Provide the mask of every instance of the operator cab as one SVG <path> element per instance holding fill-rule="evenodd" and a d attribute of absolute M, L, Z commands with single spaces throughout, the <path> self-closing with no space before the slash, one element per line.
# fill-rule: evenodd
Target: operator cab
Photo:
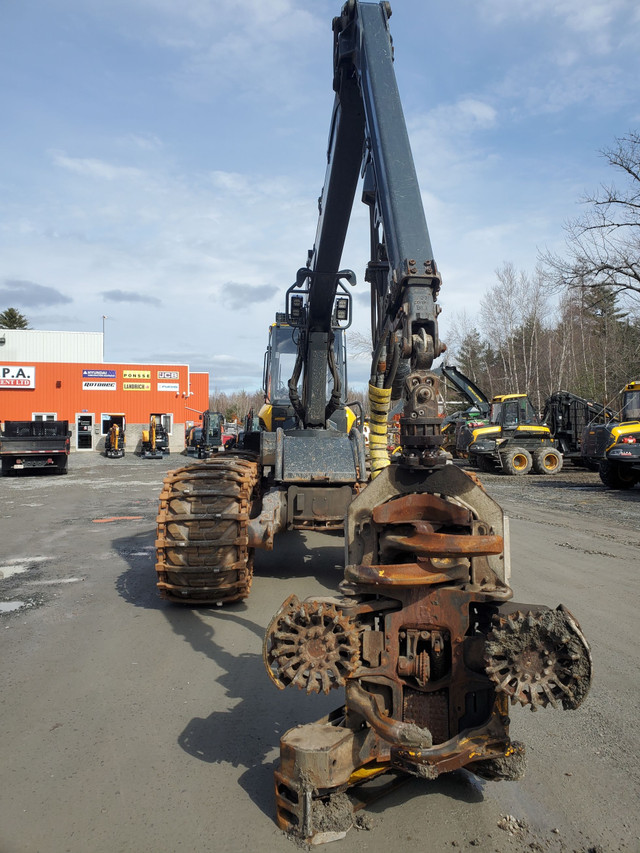
<path fill-rule="evenodd" d="M 490 424 L 500 426 L 506 429 L 512 429 L 522 425 L 540 424 L 540 421 L 526 395 L 510 396 L 502 395 L 493 398 L 490 410 Z"/>
<path fill-rule="evenodd" d="M 622 422 L 640 420 L 640 382 L 631 382 L 626 386 L 623 397 L 622 418 Z"/>
<path fill-rule="evenodd" d="M 280 427 L 286 430 L 298 428 L 298 421 L 289 398 L 288 382 L 294 371 L 298 350 L 297 341 L 299 330 L 279 319 L 269 327 L 269 342 L 265 357 L 263 378 L 265 393 L 265 403 L 260 410 L 259 417 L 265 429 L 271 431 Z M 346 389 L 346 352 L 344 328 L 334 328 L 334 352 L 342 389 Z M 342 412 L 339 410 L 333 414 L 332 420 L 338 429 L 346 429 L 339 422 Z M 327 399 L 331 395 L 333 380 L 327 366 Z M 302 381 L 298 385 L 298 392 L 302 394 Z"/>

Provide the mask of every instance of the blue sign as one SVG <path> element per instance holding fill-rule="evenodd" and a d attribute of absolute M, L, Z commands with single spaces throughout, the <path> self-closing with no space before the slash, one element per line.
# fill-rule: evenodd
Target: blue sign
<path fill-rule="evenodd" d="M 114 379 L 116 378 L 116 371 L 107 369 L 83 369 L 82 374 L 83 378 L 91 378 Z"/>

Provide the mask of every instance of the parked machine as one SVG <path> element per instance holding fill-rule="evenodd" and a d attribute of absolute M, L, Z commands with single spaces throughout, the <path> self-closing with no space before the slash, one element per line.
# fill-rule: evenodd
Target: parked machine
<path fill-rule="evenodd" d="M 455 366 L 444 364 L 434 370 L 435 374 L 442 377 L 452 385 L 467 401 L 470 405 L 465 409 L 454 412 L 446 416 L 442 422 L 441 431 L 444 438 L 443 445 L 444 450 L 451 453 L 455 458 L 467 458 L 469 445 L 473 439 L 473 429 L 489 424 L 489 417 L 490 402 L 482 390 Z"/>
<path fill-rule="evenodd" d="M 0 457 L 3 475 L 24 471 L 47 469 L 57 474 L 67 474 L 70 448 L 70 434 L 68 421 L 44 420 L 32 421 L 4 421 L 0 439 Z"/>
<path fill-rule="evenodd" d="M 162 459 L 164 455 L 169 453 L 169 437 L 166 429 L 157 415 L 151 415 L 148 430 L 142 430 L 141 456 L 145 458 Z"/>
<path fill-rule="evenodd" d="M 111 425 L 105 439 L 105 454 L 107 458 L 121 458 L 125 456 L 125 452 L 126 440 L 124 419 L 121 424 L 114 422 Z"/>
<path fill-rule="evenodd" d="M 224 417 L 222 413 L 206 410 L 200 414 L 200 425 L 191 427 L 186 437 L 186 448 L 187 454 L 194 453 L 200 458 L 206 458 L 223 448 L 224 428 Z"/>
<path fill-rule="evenodd" d="M 559 391 L 550 395 L 545 402 L 542 420 L 549 428 L 556 442 L 557 449 L 562 453 L 565 461 L 570 460 L 576 464 L 596 469 L 598 464 L 584 457 L 581 446 L 586 428 L 600 424 L 604 424 L 615 418 L 615 413 L 609 408 L 566 391 Z"/>
<path fill-rule="evenodd" d="M 622 391 L 622 403 L 619 417 L 613 417 L 605 423 L 587 425 L 584 430 L 581 449 L 583 458 L 589 463 L 598 465 L 599 474 L 603 484 L 612 489 L 627 489 L 640 482 L 640 381 L 630 381 Z"/>
<path fill-rule="evenodd" d="M 491 402 L 488 425 L 472 429 L 472 440 L 468 446 L 468 456 L 470 464 L 485 471 L 500 471 L 512 475 L 523 475 L 532 471 L 539 474 L 556 474 L 562 469 L 563 459 L 549 428 L 541 422 L 526 394 L 495 395 Z"/>
<path fill-rule="evenodd" d="M 231 452 L 173 472 L 165 480 L 158 517 L 158 585 L 163 595 L 173 601 L 223 603 L 244 597 L 250 592 L 252 549 L 277 547 L 276 534 L 285 529 L 338 529 L 344 525 L 346 552 L 345 578 L 336 595 L 302 600 L 292 594 L 273 617 L 264 641 L 264 663 L 278 688 L 293 686 L 314 694 L 344 687 L 345 697 L 335 712 L 317 722 L 296 727 L 282 736 L 275 786 L 278 826 L 303 840 L 316 843 L 343 835 L 353 822 L 353 810 L 366 801 L 366 789 L 407 774 L 428 778 L 463 767 L 488 778 L 518 779 L 524 768 L 524 747 L 509 738 L 509 704 L 574 708 L 584 699 L 590 684 L 591 662 L 588 646 L 574 617 L 564 608 L 512 603 L 504 514 L 473 477 L 450 463 L 441 446 L 437 377 L 429 368 L 443 349 L 438 337 L 436 301 L 441 282 L 433 255 L 393 69 L 388 3 L 349 1 L 334 22 L 334 102 L 328 160 L 315 245 L 286 295 L 286 309 L 272 333 L 267 370 L 271 412 L 260 414 L 265 427 Z M 351 316 L 352 272 L 339 267 L 360 171 L 364 174 L 363 198 L 370 215 L 371 257 L 365 277 L 371 286 L 373 353 L 369 390 L 371 406 L 371 479 L 367 471 L 362 436 L 345 404 L 345 368 L 340 341 Z M 399 453 L 388 458 L 386 426 L 392 399 L 403 399 Z M 287 347 L 293 356 L 281 421 L 276 421 L 274 383 Z"/>

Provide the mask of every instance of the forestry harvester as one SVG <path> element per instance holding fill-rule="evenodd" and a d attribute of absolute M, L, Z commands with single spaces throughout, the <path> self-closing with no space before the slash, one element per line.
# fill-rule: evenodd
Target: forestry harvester
<path fill-rule="evenodd" d="M 301 600 L 292 594 L 273 617 L 264 639 L 264 660 L 270 677 L 279 688 L 296 687 L 311 693 L 345 690 L 337 711 L 317 722 L 293 728 L 282 737 L 275 785 L 278 826 L 315 844 L 345 834 L 370 785 L 410 775 L 431 779 L 462 767 L 492 779 L 518 779 L 524 767 L 524 747 L 509 737 L 509 704 L 570 709 L 579 706 L 590 686 L 590 648 L 568 609 L 512 602 L 506 523 L 502 510 L 474 477 L 459 469 L 441 449 L 437 377 L 430 368 L 444 348 L 438 336 L 440 274 L 435 263 L 393 67 L 389 4 L 349 0 L 333 23 L 335 100 L 315 245 L 286 295 L 286 307 L 270 340 L 280 356 L 291 356 L 284 397 L 275 385 L 278 372 L 271 358 L 272 412 L 261 411 L 263 430 L 251 432 L 230 452 L 171 473 L 165 480 L 158 519 L 158 584 L 163 595 L 175 602 L 220 604 L 248 596 L 254 548 L 277 548 L 277 533 L 286 529 L 345 529 L 345 575 L 336 595 Z M 353 274 L 340 264 L 355 193 L 362 173 L 362 199 L 369 211 L 371 254 L 365 276 L 370 286 L 373 348 L 370 383 L 371 473 L 369 477 L 363 439 L 345 399 L 343 331 L 351 319 Z M 391 402 L 401 399 L 400 452 L 388 458 L 386 428 Z"/>

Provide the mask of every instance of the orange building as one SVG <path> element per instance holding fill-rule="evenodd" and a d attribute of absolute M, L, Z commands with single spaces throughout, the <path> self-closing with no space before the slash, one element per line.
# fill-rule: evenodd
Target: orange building
<path fill-rule="evenodd" d="M 143 429 L 147 429 L 152 415 L 168 429 L 170 450 L 178 452 L 184 448 L 185 429 L 198 420 L 198 414 L 208 408 L 209 390 L 209 373 L 193 373 L 186 364 L 109 363 L 90 358 L 102 344 L 100 333 L 37 332 L 30 330 L 0 330 L 0 420 L 68 420 L 72 433 L 71 450 L 103 450 L 105 437 L 114 422 L 126 427 L 127 449 L 132 452 L 139 448 Z M 37 360 L 28 356 L 48 355 L 72 360 Z M 68 337 L 83 334 L 83 339 Z M 14 358 L 4 359 L 5 354 Z"/>

